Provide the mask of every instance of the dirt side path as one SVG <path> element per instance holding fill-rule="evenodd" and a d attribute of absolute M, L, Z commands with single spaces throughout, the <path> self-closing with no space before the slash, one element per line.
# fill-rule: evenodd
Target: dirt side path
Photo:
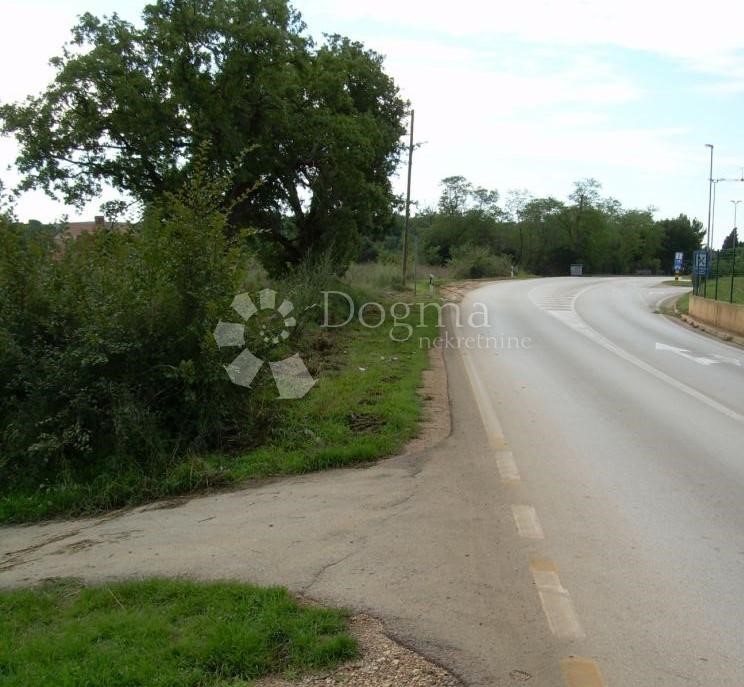
<path fill-rule="evenodd" d="M 130 512 L 120 512 L 96 519 L 64 523 L 60 522 L 0 529 L 0 586 L 33 583 L 47 578 L 72 575 L 93 581 L 115 577 L 141 576 L 145 574 L 141 566 L 143 556 L 162 560 L 163 564 L 146 574 L 210 577 L 220 577 L 220 559 L 227 553 L 229 558 L 235 557 L 224 549 L 219 553 L 212 551 L 209 557 L 216 563 L 213 572 L 195 571 L 186 559 L 178 560 L 172 550 L 167 553 L 151 542 L 143 548 L 148 528 L 156 525 L 158 511 L 165 512 L 188 504 L 189 499 L 156 503 Z M 259 681 L 256 687 L 304 687 L 329 686 L 388 687 L 392 685 L 409 685 L 413 687 L 455 687 L 462 683 L 444 669 L 390 638 L 381 621 L 364 614 L 357 614 L 351 618 L 350 631 L 360 644 L 361 657 L 332 671 L 308 676 L 296 681 L 272 678 Z M 430 368 L 423 373 L 420 393 L 424 400 L 424 415 L 418 437 L 406 446 L 404 455 L 414 455 L 434 446 L 449 436 L 451 427 L 446 371 L 441 350 L 431 350 Z M 166 530 L 175 534 L 182 528 L 196 526 L 216 520 L 217 516 L 198 518 L 195 524 L 183 510 L 174 512 Z M 142 526 L 133 526 L 130 518 L 145 515 L 147 523 Z M 210 498 L 223 498 L 228 495 L 198 499 L 204 506 Z M 31 575 L 14 575 L 13 572 L 27 569 Z M 243 578 L 241 573 L 226 576 Z M 122 562 L 129 569 L 123 571 Z"/>

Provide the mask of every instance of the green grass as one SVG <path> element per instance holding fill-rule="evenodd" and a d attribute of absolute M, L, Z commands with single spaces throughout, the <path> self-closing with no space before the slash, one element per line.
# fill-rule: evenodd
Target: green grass
<path fill-rule="evenodd" d="M 0 592 L 0 686 L 5 687 L 128 687 L 142 684 L 151 687 L 237 687 L 269 674 L 295 675 L 309 670 L 330 668 L 357 655 L 356 643 L 347 633 L 347 615 L 339 611 L 300 606 L 283 588 L 263 589 L 235 583 L 202 583 L 168 580 L 149 580 L 86 588 L 73 582 L 59 582 L 38 588 Z"/>
<path fill-rule="evenodd" d="M 402 269 L 400 265 L 394 264 L 367 263 L 351 264 L 343 280 L 355 288 L 370 292 L 386 291 L 403 291 Z"/>
<path fill-rule="evenodd" d="M 737 304 L 744 304 L 744 276 L 740 276 L 734 277 L 733 284 L 733 300 L 731 301 L 732 291 L 732 281 L 730 276 L 721 276 L 718 282 L 718 288 L 717 299 L 720 301 L 731 302 Z M 714 298 L 716 293 L 716 282 L 714 278 L 708 282 L 706 296 L 709 298 Z"/>
<path fill-rule="evenodd" d="M 425 328 L 416 329 L 409 341 L 398 343 L 390 339 L 390 322 L 376 330 L 358 326 L 340 331 L 337 352 L 319 363 L 326 366 L 312 392 L 300 403 L 288 404 L 286 414 L 269 442 L 255 451 L 228 461 L 221 461 L 221 467 L 239 479 L 306 472 L 342 466 L 371 460 L 394 453 L 416 434 L 417 424 L 421 414 L 421 403 L 417 392 L 422 372 L 428 365 L 428 351 L 420 346 L 420 337 L 433 337 L 435 332 L 433 311 L 429 310 Z"/>
<path fill-rule="evenodd" d="M 687 293 L 682 296 L 676 301 L 676 308 L 678 313 L 683 314 L 688 314 L 689 310 L 689 301 L 691 293 Z"/>
<path fill-rule="evenodd" d="M 237 455 L 192 455 L 169 466 L 162 472 L 153 474 L 129 469 L 115 474 L 103 472 L 86 482 L 63 478 L 54 484 L 44 483 L 30 490 L 1 494 L 0 499 L 0 522 L 27 522 L 53 517 L 81 516 L 164 498 L 238 485 L 250 479 L 301 473 L 371 461 L 394 453 L 415 435 L 421 412 L 421 400 L 417 392 L 422 372 L 428 365 L 428 351 L 419 345 L 419 337 L 434 338 L 436 315 L 429 308 L 424 327 L 416 328 L 412 337 L 404 343 L 393 342 L 389 336 L 391 321 L 376 329 L 363 327 L 358 322 L 343 328 L 310 332 L 303 340 L 302 357 L 318 382 L 306 397 L 300 400 L 270 400 L 275 420 L 256 449 Z M 418 324 L 417 309 L 408 321 Z"/>
<path fill-rule="evenodd" d="M 692 292 L 688 292 L 679 296 L 666 299 L 659 307 L 657 313 L 673 317 L 678 317 L 682 314 L 687 314 L 689 307 L 689 298 Z"/>

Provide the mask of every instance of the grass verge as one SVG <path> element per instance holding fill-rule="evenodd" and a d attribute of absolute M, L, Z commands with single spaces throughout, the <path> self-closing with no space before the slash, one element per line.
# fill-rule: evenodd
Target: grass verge
<path fill-rule="evenodd" d="M 417 392 L 422 372 L 428 365 L 428 350 L 419 346 L 420 337 L 434 337 L 433 317 L 428 317 L 424 327 L 416 329 L 409 341 L 398 343 L 390 338 L 390 323 L 375 330 L 359 326 L 341 331 L 336 341 L 336 351 L 311 362 L 323 368 L 316 386 L 303 402 L 288 405 L 286 413 L 267 444 L 249 453 L 229 460 L 219 459 L 220 468 L 239 480 L 250 478 L 315 471 L 367 461 L 393 454 L 415 435 L 421 412 L 421 401 Z M 394 335 L 400 336 L 405 333 L 398 329 Z"/>
<path fill-rule="evenodd" d="M 269 674 L 295 675 L 309 670 L 330 668 L 357 655 L 356 643 L 347 633 L 347 615 L 340 611 L 300 606 L 283 588 L 263 589 L 236 583 L 203 583 L 158 579 L 87 588 L 73 582 L 59 582 L 36 588 L 0 592 L 0 683 L 5 687 L 79 687 L 83 685 L 174 687 L 237 687 Z"/>
<path fill-rule="evenodd" d="M 673 286 L 685 288 L 692 288 L 692 281 L 689 279 L 682 278 L 678 280 L 667 280 L 661 283 L 662 285 L 669 286 Z"/>
<path fill-rule="evenodd" d="M 683 314 L 687 314 L 689 309 L 689 300 L 691 293 L 689 292 L 673 298 L 666 299 L 659 307 L 657 313 L 673 317 L 679 317 Z"/>
<path fill-rule="evenodd" d="M 688 292 L 680 297 L 675 304 L 677 313 L 682 314 L 689 314 L 689 302 L 691 294 Z"/>
<path fill-rule="evenodd" d="M 704 291 L 704 297 L 713 298 L 725 302 L 731 302 L 735 304 L 744 304 L 744 276 L 732 278 L 724 275 L 717 280 L 717 284 L 715 278 L 710 279 Z"/>
<path fill-rule="evenodd" d="M 118 472 L 105 471 L 85 482 L 64 478 L 53 484 L 41 484 L 31 490 L 0 494 L 0 522 L 27 522 L 53 517 L 75 517 L 165 498 L 235 485 L 250 479 L 301 473 L 370 461 L 393 454 L 415 435 L 421 412 L 421 400 L 417 392 L 422 372 L 428 365 L 428 349 L 420 347 L 420 337 L 435 338 L 436 313 L 428 308 L 423 322 L 419 322 L 417 307 L 405 321 L 414 326 L 410 339 L 398 343 L 391 339 L 392 322 L 388 302 L 386 322 L 375 328 L 362 326 L 358 320 L 342 328 L 309 332 L 303 339 L 302 357 L 318 382 L 305 398 L 291 401 L 268 398 L 274 422 L 253 450 L 236 455 L 192 455 L 154 473 L 130 469 Z M 394 337 L 401 338 L 407 333 L 402 325 L 393 330 Z M 374 311 L 369 311 L 366 322 L 374 324 Z"/>
<path fill-rule="evenodd" d="M 710 280 L 705 291 L 701 296 L 713 299 L 717 296 L 717 300 L 724 302 L 732 302 L 735 304 L 744 304 L 744 277 L 735 277 L 732 283 L 731 277 L 721 277 L 718 281 L 717 286 L 715 278 Z M 679 314 L 688 314 L 689 310 L 689 300 L 691 293 L 687 293 L 681 297 L 676 302 L 676 307 Z M 690 289 L 691 282 L 689 282 L 683 285 Z M 679 285 L 672 282 L 664 282 L 668 284 Z"/>

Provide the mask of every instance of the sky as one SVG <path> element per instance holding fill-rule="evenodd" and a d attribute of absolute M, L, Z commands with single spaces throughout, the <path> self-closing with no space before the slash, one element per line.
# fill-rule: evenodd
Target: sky
<path fill-rule="evenodd" d="M 655 208 L 658 219 L 685 213 L 707 224 L 710 152 L 705 143 L 714 144 L 714 178 L 744 178 L 744 4 L 729 0 L 689 3 L 631 0 L 603 2 L 584 0 L 461 0 L 455 3 L 413 0 L 295 0 L 311 34 L 321 42 L 323 34 L 340 32 L 385 55 L 385 66 L 415 110 L 416 118 L 412 197 L 419 207 L 436 204 L 441 178 L 460 174 L 476 185 L 498 190 L 504 200 L 510 189 L 526 189 L 535 196 L 568 197 L 576 180 L 593 177 L 602 184 L 603 192 L 630 208 Z M 41 90 L 53 75 L 46 60 L 60 51 L 79 13 L 109 14 L 114 11 L 136 23 L 145 0 L 0 0 L 3 21 L 0 27 L 0 102 L 16 101 Z M 70 219 L 90 219 L 110 193 L 79 212 L 32 191 L 20 199 L 15 210 L 19 218 L 50 221 L 67 214 Z M 718 246 L 734 224 L 732 200 L 744 199 L 744 180 L 718 183 L 713 243 Z M 15 159 L 15 142 L 5 138 L 0 141 L 0 177 L 11 187 L 18 177 L 8 166 Z M 405 190 L 405 165 L 393 183 L 400 194 Z"/>

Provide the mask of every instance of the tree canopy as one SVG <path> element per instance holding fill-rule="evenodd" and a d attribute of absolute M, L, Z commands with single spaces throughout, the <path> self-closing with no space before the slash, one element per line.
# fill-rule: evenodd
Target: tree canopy
<path fill-rule="evenodd" d="M 77 206 L 97 196 L 105 182 L 147 205 L 180 188 L 192 175 L 196 152 L 205 148 L 212 172 L 234 178 L 224 203 L 231 206 L 231 222 L 263 229 L 261 247 L 267 265 L 279 271 L 313 253 L 329 253 L 342 268 L 358 249 L 360 235 L 369 235 L 390 223 L 394 199 L 388 179 L 398 163 L 406 107 L 393 80 L 385 73 L 381 56 L 346 38 L 332 35 L 317 47 L 308 35 L 300 15 L 284 0 L 158 0 L 143 10 L 141 27 L 113 15 L 101 18 L 85 13 L 73 29 L 71 41 L 53 61 L 56 77 L 44 92 L 21 103 L 0 106 L 2 133 L 15 135 L 21 147 L 16 163 L 22 175 L 20 190 L 38 188 Z"/>
<path fill-rule="evenodd" d="M 730 233 L 726 237 L 722 245 L 722 250 L 729 250 L 734 249 L 740 247 L 744 245 L 738 238 L 738 230 L 735 226 Z"/>
<path fill-rule="evenodd" d="M 683 251 L 688 258 L 699 248 L 704 233 L 702 224 L 683 215 L 676 218 L 655 221 L 652 210 L 625 209 L 617 199 L 602 196 L 600 183 L 593 179 L 578 180 L 566 201 L 550 197 L 534 198 L 525 189 L 507 194 L 504 210 L 498 206 L 498 191 L 476 188 L 462 175 L 442 179 L 442 191 L 437 209 L 424 210 L 415 218 L 414 225 L 419 232 L 427 259 L 443 264 L 455 259 L 469 247 L 487 251 L 493 256 L 506 255 L 524 270 L 537 274 L 567 274 L 571 263 L 583 263 L 586 272 L 622 274 L 640 271 L 672 271 L 675 251 Z"/>

